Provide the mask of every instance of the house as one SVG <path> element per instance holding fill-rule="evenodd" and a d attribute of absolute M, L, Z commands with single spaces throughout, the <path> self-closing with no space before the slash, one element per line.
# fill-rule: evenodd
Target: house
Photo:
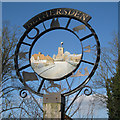
<path fill-rule="evenodd" d="M 33 54 L 31 58 L 31 63 L 54 63 L 53 57 L 52 59 L 49 55 L 46 56 L 40 52 L 37 54 Z"/>

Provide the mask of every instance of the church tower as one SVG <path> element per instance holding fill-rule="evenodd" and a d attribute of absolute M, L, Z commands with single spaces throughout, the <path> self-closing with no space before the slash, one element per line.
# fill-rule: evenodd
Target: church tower
<path fill-rule="evenodd" d="M 59 54 L 63 55 L 64 53 L 64 48 L 62 47 L 58 47 L 58 54 L 61 55 Z"/>
<path fill-rule="evenodd" d="M 58 55 L 60 55 L 60 56 L 64 54 L 64 48 L 62 47 L 63 43 L 62 41 L 61 43 L 61 47 L 58 47 Z"/>
<path fill-rule="evenodd" d="M 62 59 L 64 56 L 64 48 L 62 47 L 63 43 L 62 41 L 61 43 L 61 47 L 58 47 L 58 53 L 56 57 L 56 59 Z"/>

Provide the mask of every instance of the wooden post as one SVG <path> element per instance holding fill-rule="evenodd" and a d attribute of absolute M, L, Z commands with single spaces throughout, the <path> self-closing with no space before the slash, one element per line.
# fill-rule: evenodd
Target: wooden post
<path fill-rule="evenodd" d="M 64 118 L 65 103 L 65 97 L 63 96 L 59 93 L 51 93 L 49 94 L 43 95 L 43 109 L 44 111 L 43 116 L 43 120 L 47 118 L 51 119 L 49 120 L 56 119 L 60 119 L 58 120 L 62 119 L 63 120 Z"/>

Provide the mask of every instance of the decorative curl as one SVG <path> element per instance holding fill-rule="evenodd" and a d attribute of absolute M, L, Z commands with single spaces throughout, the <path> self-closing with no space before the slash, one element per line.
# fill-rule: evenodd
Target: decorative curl
<path fill-rule="evenodd" d="M 19 94 L 20 96 L 20 97 L 24 98 L 27 97 L 27 92 L 24 91 L 27 89 L 22 89 Z"/>
<path fill-rule="evenodd" d="M 85 89 L 84 92 L 85 95 L 88 96 L 92 94 L 92 88 L 89 86 L 84 86 Z"/>

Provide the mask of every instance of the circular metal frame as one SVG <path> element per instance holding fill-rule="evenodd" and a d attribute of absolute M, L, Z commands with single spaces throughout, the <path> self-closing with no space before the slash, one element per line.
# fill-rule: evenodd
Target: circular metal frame
<path fill-rule="evenodd" d="M 25 82 L 22 77 L 20 73 L 20 69 L 23 69 L 18 67 L 18 58 L 19 50 L 21 46 L 24 42 L 24 40 L 26 36 L 30 39 L 35 39 L 32 44 L 29 51 L 29 61 L 30 63 L 31 52 L 32 49 L 35 43 L 38 39 L 39 38 L 46 33 L 52 30 L 58 29 L 62 29 L 72 32 L 80 41 L 81 42 L 83 41 L 71 30 L 67 28 L 69 26 L 63 27 L 56 27 L 48 29 L 47 29 L 43 32 L 39 34 L 39 30 L 34 26 L 36 26 L 41 23 L 47 20 L 57 17 L 65 17 L 70 19 L 68 20 L 74 19 L 82 23 L 86 26 L 88 27 L 88 28 L 91 32 L 91 36 L 95 36 L 94 37 L 96 41 L 97 52 L 97 56 L 96 60 L 94 64 L 94 66 L 91 72 L 88 76 L 84 81 L 84 82 L 77 87 L 72 90 L 62 94 L 65 96 L 67 96 L 72 94 L 78 91 L 84 87 L 89 81 L 94 74 L 98 66 L 98 65 L 100 58 L 100 44 L 97 36 L 95 32 L 92 27 L 88 24 L 88 21 L 91 17 L 86 21 L 83 20 L 78 17 L 72 15 L 66 14 L 54 14 L 50 16 L 49 15 L 45 15 L 45 18 L 44 16 L 47 12 L 49 13 L 51 11 L 55 11 L 59 9 L 63 9 L 64 10 L 65 8 L 56 8 L 58 9 L 54 9 L 43 12 L 34 17 L 27 22 L 24 26 L 26 29 L 26 30 L 23 35 L 20 39 L 19 43 L 17 45 L 15 53 L 15 57 L 14 62 L 15 60 L 15 66 L 16 72 L 20 80 L 24 85 L 26 88 L 32 90 L 30 91 L 40 96 L 44 95 L 41 93 L 39 93 L 31 89 Z M 77 66 L 75 70 L 70 73 L 67 75 L 59 79 L 56 80 L 61 80 L 66 78 L 70 76 L 72 73 L 73 72 L 75 72 L 79 66 L 82 61 L 86 62 L 82 59 L 81 59 L 78 66 Z M 32 29 L 34 29 L 38 32 L 37 33 L 34 37 L 29 37 L 28 34 Z M 42 16 L 42 18 L 41 19 L 30 26 L 29 25 L 30 22 L 38 17 L 38 16 Z M 67 8 L 66 7 L 66 11 L 70 10 L 77 11 L 80 13 L 81 11 L 76 10 Z M 22 68 L 24 68 L 31 65 L 32 64 L 30 64 L 24 67 Z M 82 56 L 83 54 L 83 47 L 82 49 Z"/>

